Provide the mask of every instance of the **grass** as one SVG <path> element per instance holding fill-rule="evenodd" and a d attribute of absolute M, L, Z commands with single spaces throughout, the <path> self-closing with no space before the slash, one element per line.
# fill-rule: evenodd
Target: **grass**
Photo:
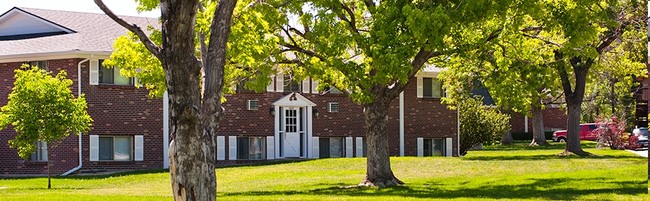
<path fill-rule="evenodd" d="M 403 186 L 380 189 L 349 187 L 359 183 L 364 176 L 365 158 L 322 159 L 270 165 L 217 168 L 218 188 L 218 199 L 227 200 L 420 200 L 443 199 L 468 200 L 648 200 L 648 164 L 646 159 L 625 151 L 585 149 L 596 155 L 588 157 L 557 157 L 564 147 L 559 143 L 549 147 L 529 148 L 522 144 L 511 146 L 493 146 L 480 151 L 472 151 L 464 158 L 425 157 L 403 157 L 391 158 L 391 164 L 395 174 L 408 184 Z M 117 175 L 88 177 L 70 177 L 53 179 L 53 190 L 45 190 L 46 178 L 0 179 L 0 200 L 170 200 L 169 175 L 165 172 L 132 172 Z M 584 147 L 593 147 L 594 143 L 587 143 Z"/>

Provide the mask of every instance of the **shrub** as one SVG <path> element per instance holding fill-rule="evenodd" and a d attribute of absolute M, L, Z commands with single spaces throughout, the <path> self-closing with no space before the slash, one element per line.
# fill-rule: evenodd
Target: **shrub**
<path fill-rule="evenodd" d="M 499 140 L 502 133 L 507 132 L 510 128 L 509 120 L 510 118 L 508 114 L 503 114 L 496 108 L 483 105 L 483 102 L 481 98 L 467 98 L 459 103 L 458 107 L 459 111 L 460 125 L 460 151 L 461 155 L 465 155 L 470 148 L 480 143 L 487 144 L 491 144 Z"/>
<path fill-rule="evenodd" d="M 598 148 L 603 148 L 608 147 L 611 149 L 624 149 L 625 145 L 627 145 L 629 136 L 624 132 L 626 127 L 626 121 L 623 119 L 619 120 L 615 115 L 610 119 L 606 118 L 601 115 L 596 120 L 598 127 L 597 129 L 593 131 L 597 136 Z"/>

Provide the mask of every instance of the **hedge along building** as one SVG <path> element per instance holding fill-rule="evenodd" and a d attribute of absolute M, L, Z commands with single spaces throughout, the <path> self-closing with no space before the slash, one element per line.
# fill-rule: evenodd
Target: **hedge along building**
<path fill-rule="evenodd" d="M 25 8 L 13 8 L 0 16 L 0 105 L 5 105 L 14 82 L 13 71 L 26 63 L 46 69 L 55 73 L 64 69 L 73 81 L 73 91 L 86 96 L 89 113 L 94 120 L 91 131 L 80 136 L 72 135 L 47 151 L 46 144 L 35 142 L 39 148 L 27 161 L 19 158 L 15 150 L 8 147 L 8 141 L 17 134 L 11 129 L 0 130 L 0 175 L 31 174 L 43 174 L 46 169 L 44 160 L 50 159 L 54 173 L 69 174 L 75 171 L 157 169 L 168 167 L 169 123 L 166 100 L 149 99 L 147 89 L 135 87 L 137 80 L 119 75 L 119 68 L 104 68 L 101 63 L 111 54 L 113 41 L 128 32 L 103 14 L 86 13 Z M 264 160 L 304 158 L 361 157 L 365 155 L 365 135 L 362 107 L 354 103 L 345 95 L 338 93 L 336 89 L 317 91 L 318 81 L 309 79 L 296 81 L 290 75 L 276 74 L 264 93 L 256 93 L 239 88 L 237 94 L 227 95 L 226 114 L 222 121 L 217 139 L 217 163 L 249 163 Z M 441 83 L 436 78 L 440 69 L 429 67 L 422 70 L 391 105 L 389 113 L 390 122 L 388 126 L 389 147 L 391 156 L 458 156 L 458 115 L 439 102 L 444 94 Z M 145 27 L 149 25 L 158 26 L 157 19 L 123 16 L 126 21 Z"/>

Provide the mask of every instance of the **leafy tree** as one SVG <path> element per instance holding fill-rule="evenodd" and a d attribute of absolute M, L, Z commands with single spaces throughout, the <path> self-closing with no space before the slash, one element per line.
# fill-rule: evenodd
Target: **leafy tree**
<path fill-rule="evenodd" d="M 15 78 L 14 87 L 8 97 L 8 103 L 0 109 L 0 130 L 10 126 L 18 133 L 13 140 L 9 140 L 10 147 L 17 149 L 20 157 L 27 159 L 36 151 L 36 142 L 45 142 L 48 150 L 47 164 L 48 178 L 48 190 L 51 186 L 49 150 L 58 142 L 73 133 L 78 133 L 88 131 L 92 121 L 87 111 L 87 105 L 83 94 L 79 97 L 75 97 L 70 90 L 73 80 L 67 79 L 66 71 L 61 71 L 55 76 L 41 69 L 25 65 L 20 69 L 15 70 Z"/>
<path fill-rule="evenodd" d="M 458 103 L 458 108 L 460 124 L 460 151 L 461 155 L 465 155 L 470 148 L 480 143 L 487 144 L 492 144 L 500 138 L 501 134 L 507 132 L 510 128 L 509 122 L 510 118 L 509 115 L 501 113 L 497 108 L 483 105 L 483 102 L 481 98 L 469 97 Z"/>
<path fill-rule="evenodd" d="M 564 154 L 572 154 L 584 155 L 589 154 L 581 149 L 579 137 L 579 126 L 582 109 L 581 105 L 584 99 L 587 77 L 592 67 L 611 47 L 626 31 L 642 29 L 646 29 L 645 18 L 646 1 L 627 0 L 623 1 L 601 0 L 591 0 L 587 1 L 538 1 L 538 7 L 530 12 L 530 16 L 535 20 L 535 26 L 531 26 L 523 31 L 526 37 L 542 41 L 556 47 L 552 52 L 554 59 L 553 67 L 559 75 L 568 111 L 567 134 L 566 148 Z"/>
<path fill-rule="evenodd" d="M 647 77 L 647 70 L 645 62 L 647 59 L 647 51 L 645 42 L 647 41 L 647 34 L 644 30 L 638 29 L 634 29 L 624 33 L 620 41 L 614 43 L 609 51 L 603 54 L 602 58 L 596 63 L 587 83 L 585 101 L 589 103 L 582 105 L 584 113 L 581 118 L 585 122 L 594 122 L 596 118 L 601 115 L 610 116 L 616 116 L 620 119 L 624 119 L 628 123 L 627 128 L 633 128 L 635 120 L 635 101 L 634 96 L 635 90 L 640 88 L 637 79 L 640 77 Z"/>
<path fill-rule="evenodd" d="M 525 17 L 522 13 L 512 12 L 508 16 L 512 20 L 507 21 L 498 39 L 493 40 L 478 49 L 471 51 L 471 54 L 461 54 L 453 55 L 453 59 L 448 59 L 436 64 L 442 67 L 446 67 L 446 71 L 440 74 L 445 81 L 446 86 L 452 91 L 449 96 L 442 100 L 446 103 L 452 105 L 466 98 L 464 94 L 471 93 L 471 89 L 482 87 L 487 88 L 495 102 L 500 108 L 507 108 L 510 113 L 518 113 L 533 117 L 533 139 L 530 146 L 548 145 L 544 135 L 544 131 L 542 111 L 548 98 L 559 95 L 560 88 L 556 73 L 549 66 L 553 61 L 553 57 L 550 53 L 553 47 L 541 41 L 533 41 L 520 33 L 534 22 L 530 17 Z M 501 142 L 508 143 L 507 139 Z"/>
<path fill-rule="evenodd" d="M 367 162 L 366 177 L 360 185 L 375 186 L 387 186 L 404 183 L 395 177 L 390 166 L 386 126 L 389 105 L 404 89 L 407 84 L 426 63 L 435 58 L 443 58 L 451 54 L 474 48 L 497 37 L 504 19 L 503 12 L 518 6 L 524 7 L 525 2 L 499 1 L 480 0 L 476 1 L 364 1 L 301 0 L 281 5 L 281 13 L 286 15 L 286 19 L 282 25 L 282 36 L 280 42 L 283 51 L 292 56 L 282 62 L 299 77 L 310 76 L 328 85 L 339 88 L 354 101 L 363 106 L 367 141 Z"/>
<path fill-rule="evenodd" d="M 560 78 L 560 84 L 568 110 L 568 136 L 565 154 L 573 153 L 581 155 L 588 154 L 580 147 L 578 126 L 580 122 L 581 106 L 584 96 L 587 77 L 592 67 L 605 57 L 602 55 L 611 50 L 612 45 L 627 31 L 645 29 L 645 1 L 630 0 L 626 1 L 598 0 L 570 1 L 538 1 L 530 5 L 520 13 L 515 13 L 509 22 L 514 26 L 507 26 L 501 35 L 503 40 L 499 40 L 478 50 L 477 54 L 471 58 L 481 67 L 486 66 L 488 73 L 492 67 L 495 74 L 500 74 L 509 71 L 511 67 L 522 68 L 514 71 L 519 73 L 528 71 L 541 73 L 529 73 L 524 82 L 513 79 L 506 79 L 496 88 L 513 92 L 522 92 L 516 88 L 521 85 L 528 89 L 540 89 L 541 80 L 530 75 L 548 76 L 550 67 Z M 508 72 L 504 75 L 516 75 L 520 77 L 517 73 Z M 530 103 L 538 104 L 536 100 Z M 531 60 L 535 57 L 541 58 Z M 512 44 L 510 48 L 507 44 Z"/>
<path fill-rule="evenodd" d="M 268 24 L 259 20 L 273 15 L 274 11 L 263 3 L 256 1 L 243 1 L 239 3 L 235 0 L 205 1 L 135 0 L 139 3 L 138 10 L 152 10 L 161 7 L 161 32 L 154 31 L 149 35 L 136 25 L 130 24 L 114 14 L 99 0 L 95 0 L 96 4 L 112 19 L 133 33 L 141 43 L 134 43 L 134 36 L 120 39 L 116 44 L 117 49 L 111 59 L 113 63 L 108 64 L 124 66 L 125 72 L 141 79 L 147 88 L 152 89 L 151 95 L 158 96 L 166 90 L 169 96 L 172 137 L 170 145 L 170 171 L 173 195 L 175 200 L 216 200 L 215 149 L 215 140 L 219 122 L 223 115 L 221 103 L 224 91 L 228 90 L 234 79 L 230 79 L 234 72 L 248 72 L 253 66 L 248 64 L 255 63 L 257 71 L 252 71 L 252 77 L 257 76 L 261 77 L 258 82 L 251 85 L 266 85 L 270 79 L 263 73 L 271 71 L 270 65 L 266 65 L 254 58 L 272 59 L 267 56 L 263 45 L 253 46 L 238 46 L 228 42 L 232 35 L 231 41 L 245 42 L 247 44 L 258 44 L 276 40 L 272 37 L 262 37 L 260 30 L 270 29 Z M 233 23 L 233 18 L 243 21 Z M 128 58 L 135 59 L 130 64 Z M 268 11 L 267 16 L 261 11 Z M 133 47 L 131 52 L 126 48 Z M 239 65 L 228 65 L 232 63 Z"/>

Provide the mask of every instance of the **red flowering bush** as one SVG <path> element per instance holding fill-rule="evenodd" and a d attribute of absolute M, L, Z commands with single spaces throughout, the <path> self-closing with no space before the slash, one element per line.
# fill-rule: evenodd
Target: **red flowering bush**
<path fill-rule="evenodd" d="M 601 116 L 596 119 L 597 129 L 593 131 L 597 136 L 598 148 L 608 147 L 611 149 L 623 149 L 627 145 L 629 136 L 625 133 L 626 123 L 624 119 L 619 120 L 615 115 L 610 119 Z"/>

